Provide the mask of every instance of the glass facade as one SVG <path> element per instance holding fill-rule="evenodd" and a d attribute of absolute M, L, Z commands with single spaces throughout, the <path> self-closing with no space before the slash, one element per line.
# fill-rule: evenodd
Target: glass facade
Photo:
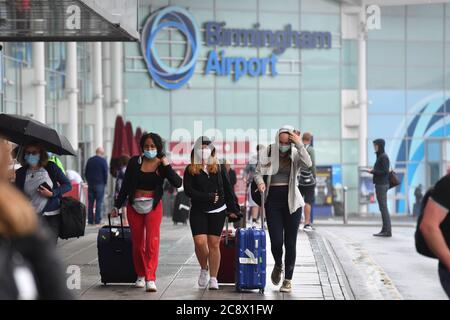
<path fill-rule="evenodd" d="M 5 45 L 1 58 L 1 67 L 3 81 L 1 87 L 0 112 L 28 115 L 29 106 L 24 106 L 28 88 L 33 85 L 32 42 L 16 43 L 12 42 Z M 66 59 L 66 43 L 50 42 L 45 44 L 45 53 L 46 101 L 46 120 L 47 124 L 67 136 L 67 124 L 63 124 L 59 113 L 63 105 L 67 105 L 67 95 L 65 85 Z M 79 124 L 79 145 L 82 156 L 85 150 L 90 150 L 93 137 L 92 125 L 86 125 L 86 107 L 92 103 L 92 82 L 90 68 L 90 55 L 91 47 L 89 43 L 78 43 L 78 55 Z M 78 170 L 83 167 L 84 159 L 78 159 Z M 61 161 L 66 162 L 65 156 Z"/>
<path fill-rule="evenodd" d="M 404 177 L 402 185 L 392 195 L 392 209 L 402 213 L 411 212 L 414 201 L 414 190 L 420 183 L 425 189 L 434 184 L 446 171 L 449 166 L 448 159 L 445 155 L 447 151 L 450 130 L 449 83 L 448 73 L 450 60 L 450 6 L 446 4 L 435 4 L 431 5 L 413 5 L 381 8 L 381 29 L 368 31 L 368 77 L 369 113 L 368 126 L 369 150 L 373 150 L 370 141 L 381 136 L 387 139 L 387 150 L 391 158 L 392 165 Z M 369 164 L 375 160 L 374 154 L 369 151 Z"/>
<path fill-rule="evenodd" d="M 264 28 L 277 30 L 283 29 L 286 24 L 291 24 L 294 30 L 326 30 L 332 32 L 335 40 L 332 49 L 307 51 L 294 48 L 287 49 L 279 58 L 278 69 L 279 73 L 276 77 L 264 76 L 259 78 L 243 77 L 237 82 L 228 77 L 218 77 L 211 75 L 203 75 L 207 54 L 211 48 L 202 47 L 195 75 L 191 80 L 188 87 L 170 92 L 159 88 L 151 80 L 141 54 L 140 43 L 127 43 L 125 47 L 126 87 L 126 94 L 128 101 L 125 115 L 137 125 L 159 132 L 168 139 L 175 129 L 182 128 L 193 131 L 193 120 L 201 120 L 205 129 L 213 127 L 223 131 L 227 128 L 258 129 L 272 130 L 289 123 L 304 130 L 313 131 L 317 140 L 317 151 L 321 160 L 328 155 L 333 155 L 336 162 L 340 162 L 340 94 L 341 84 L 340 73 L 341 59 L 339 38 L 340 26 L 340 4 L 327 1 L 294 1 L 275 3 L 271 1 L 233 1 L 219 0 L 214 1 L 141 1 L 139 11 L 141 24 L 147 19 L 150 12 L 163 6 L 176 5 L 187 6 L 199 24 L 208 21 L 226 21 L 229 28 L 250 28 L 257 22 Z M 183 39 L 174 31 L 167 30 L 161 33 L 156 44 L 159 55 L 166 57 L 166 63 L 173 66 L 185 57 Z M 270 48 L 241 48 L 232 47 L 223 49 L 227 55 L 249 58 L 254 57 L 264 58 L 271 54 Z M 333 150 L 326 150 L 325 146 L 331 146 Z"/>
<path fill-rule="evenodd" d="M 318 0 L 286 0 L 282 1 L 262 0 L 140 0 L 139 5 L 139 25 L 143 25 L 153 11 L 169 5 L 178 5 L 187 9 L 200 25 L 202 43 L 194 74 L 189 83 L 180 89 L 171 91 L 160 88 L 151 78 L 141 53 L 141 43 L 124 43 L 124 117 L 136 127 L 160 133 L 167 140 L 177 140 L 173 133 L 182 128 L 194 137 L 195 122 L 200 120 L 203 130 L 214 128 L 224 133 L 228 129 L 266 131 L 268 136 L 260 136 L 260 143 L 271 143 L 275 130 L 286 123 L 313 134 L 318 166 L 332 166 L 335 180 L 349 187 L 349 212 L 359 212 L 358 185 L 359 139 L 357 135 L 350 138 L 342 122 L 344 91 L 357 91 L 358 77 L 358 42 L 343 36 L 343 9 L 338 1 Z M 389 205 L 392 212 L 403 214 L 411 213 L 414 200 L 414 189 L 420 184 L 426 189 L 445 173 L 450 164 L 449 114 L 450 78 L 450 4 L 428 4 L 420 5 L 381 7 L 381 29 L 368 31 L 367 43 L 368 129 L 368 161 L 371 166 L 375 160 L 371 141 L 377 138 L 385 138 L 392 165 L 403 179 L 402 185 L 389 193 Z M 326 31 L 332 34 L 332 46 L 328 49 L 306 49 L 290 48 L 278 57 L 276 77 L 269 74 L 259 77 L 244 76 L 237 82 L 231 76 L 205 75 L 208 54 L 211 50 L 224 51 L 227 57 L 265 58 L 273 54 L 273 48 L 239 47 L 209 47 L 204 43 L 203 24 L 208 21 L 226 22 L 226 28 L 252 29 L 258 23 L 261 29 L 281 30 L 290 23 L 292 30 Z M 32 43 L 6 43 L 2 55 L 1 112 L 26 114 L 28 109 L 27 87 L 33 77 Z M 67 93 L 65 89 L 66 61 L 66 43 L 46 42 L 46 99 L 47 123 L 67 135 L 67 122 L 61 121 L 61 109 L 67 105 Z M 79 135 L 81 154 L 78 166 L 82 167 L 84 150 L 93 150 L 94 131 L 92 121 L 86 121 L 89 107 L 93 101 L 91 44 L 78 43 Z M 156 38 L 155 49 L 166 64 L 174 68 L 182 63 L 186 53 L 186 40 L 176 29 L 163 29 Z M 377 207 L 369 206 L 369 212 L 379 212 Z"/>
<path fill-rule="evenodd" d="M 332 48 L 328 50 L 287 49 L 279 58 L 278 76 L 243 77 L 237 83 L 229 78 L 203 74 L 209 48 L 203 45 L 194 76 L 184 88 L 174 91 L 162 90 L 152 81 L 142 57 L 139 43 L 128 43 L 125 47 L 125 94 L 128 100 L 125 111 L 127 118 L 136 126 L 158 132 L 168 140 L 175 129 L 184 128 L 193 134 L 194 121 L 202 121 L 203 129 L 214 128 L 221 130 L 232 128 L 274 130 L 287 123 L 313 133 L 318 165 L 339 166 L 342 182 L 349 187 L 349 212 L 358 212 L 358 166 L 359 152 L 358 139 L 343 139 L 341 130 L 341 90 L 357 90 L 358 40 L 341 39 L 341 8 L 338 2 L 319 0 L 272 1 L 268 0 L 240 1 L 221 0 L 209 1 L 156 1 L 140 1 L 139 18 L 142 24 L 151 12 L 168 5 L 186 6 L 199 23 L 210 21 L 225 21 L 229 28 L 251 28 L 256 22 L 263 28 L 278 30 L 291 23 L 293 30 L 323 30 L 332 32 Z M 381 7 L 381 29 L 368 31 L 367 52 L 367 78 L 369 102 L 368 129 L 368 152 L 369 166 L 375 161 L 371 140 L 380 137 L 385 138 L 392 165 L 403 178 L 403 185 L 390 193 L 390 210 L 402 214 L 411 213 L 414 189 L 420 183 L 425 189 L 444 173 L 449 164 L 448 117 L 448 84 L 450 24 L 450 6 L 443 4 Z M 184 57 L 185 39 L 174 30 L 159 33 L 155 47 L 168 65 L 177 66 Z M 223 49 L 228 56 L 265 57 L 271 53 L 270 49 L 228 47 Z M 369 211 L 378 211 L 374 205 Z"/>
<path fill-rule="evenodd" d="M 139 43 L 126 43 L 125 48 L 125 94 L 128 101 L 125 110 L 126 118 L 146 130 L 158 132 L 165 138 L 170 140 L 173 131 L 182 128 L 194 135 L 194 121 L 202 121 L 203 129 L 216 128 L 224 133 L 226 129 L 265 130 L 270 133 L 266 140 L 260 138 L 262 143 L 273 142 L 273 131 L 288 123 L 302 130 L 313 132 L 317 165 L 337 165 L 342 168 L 344 183 L 349 186 L 351 195 L 356 195 L 357 179 L 349 177 L 357 171 L 358 151 L 358 140 L 343 140 L 341 134 L 341 91 L 349 83 L 354 83 L 355 79 L 344 73 L 350 63 L 355 61 L 355 57 L 349 57 L 354 52 L 347 50 L 348 56 L 343 53 L 341 41 L 341 8 L 338 2 L 319 0 L 272 1 L 268 0 L 238 1 L 221 0 L 209 1 L 158 1 L 147 0 L 140 1 L 139 16 L 142 25 L 151 12 L 168 5 L 178 5 L 188 8 L 199 24 L 209 21 L 226 22 L 226 27 L 251 29 L 257 22 L 261 29 L 280 30 L 290 23 L 293 30 L 329 31 L 332 35 L 332 49 L 307 49 L 289 48 L 279 56 L 276 78 L 269 75 L 253 78 L 245 75 L 239 81 L 211 74 L 204 76 L 207 54 L 212 49 L 203 43 L 194 75 L 186 87 L 172 91 L 161 89 L 152 81 L 142 56 Z M 156 43 L 157 52 L 168 65 L 175 66 L 184 58 L 185 39 L 176 31 L 168 29 L 159 34 Z M 273 52 L 271 48 L 226 47 L 222 48 L 227 56 L 236 56 L 265 58 Z M 351 203 L 351 209 L 356 212 L 358 208 L 356 203 Z M 347 155 L 342 148 L 351 148 Z"/>

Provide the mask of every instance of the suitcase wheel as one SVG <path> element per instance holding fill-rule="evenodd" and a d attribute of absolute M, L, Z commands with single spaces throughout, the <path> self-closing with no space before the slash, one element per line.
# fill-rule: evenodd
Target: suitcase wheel
<path fill-rule="evenodd" d="M 264 289 L 260 289 L 259 292 L 260 294 L 264 294 Z"/>
<path fill-rule="evenodd" d="M 107 283 L 105 282 L 102 283 L 104 284 L 102 285 L 107 286 Z"/>

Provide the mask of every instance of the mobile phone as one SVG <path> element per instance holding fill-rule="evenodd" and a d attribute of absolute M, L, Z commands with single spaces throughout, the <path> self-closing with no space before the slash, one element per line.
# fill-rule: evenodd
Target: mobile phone
<path fill-rule="evenodd" d="M 43 183 L 38 187 L 42 188 L 41 187 L 46 189 L 50 191 L 52 191 L 52 188 L 45 182 Z"/>

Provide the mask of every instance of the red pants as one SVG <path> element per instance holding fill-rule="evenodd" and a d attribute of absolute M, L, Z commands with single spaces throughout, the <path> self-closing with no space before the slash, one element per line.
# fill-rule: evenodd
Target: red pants
<path fill-rule="evenodd" d="M 133 249 L 133 259 L 136 272 L 138 277 L 145 277 L 145 281 L 155 281 L 158 262 L 160 238 L 160 227 L 163 215 L 162 208 L 162 202 L 161 200 L 154 210 L 147 214 L 140 214 L 136 212 L 132 206 L 129 203 L 127 207 L 128 221 L 130 226 Z"/>

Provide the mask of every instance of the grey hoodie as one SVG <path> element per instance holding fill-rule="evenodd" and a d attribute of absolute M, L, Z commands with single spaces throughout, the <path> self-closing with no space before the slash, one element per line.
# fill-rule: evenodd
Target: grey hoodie
<path fill-rule="evenodd" d="M 288 202 L 289 208 L 291 214 L 295 213 L 300 207 L 304 207 L 305 203 L 303 198 L 297 186 L 297 179 L 300 169 L 309 169 L 312 165 L 312 161 L 304 145 L 301 141 L 297 144 L 292 144 L 290 156 L 292 160 L 291 169 L 289 180 Z M 279 164 L 279 134 L 285 132 L 293 132 L 291 127 L 284 127 L 277 131 L 275 139 L 275 143 L 271 144 L 270 147 L 263 149 L 256 170 L 254 180 L 257 185 L 264 183 L 264 176 L 267 175 L 266 190 L 264 196 L 266 199 L 269 192 L 271 180 L 271 176 L 277 173 Z"/>

